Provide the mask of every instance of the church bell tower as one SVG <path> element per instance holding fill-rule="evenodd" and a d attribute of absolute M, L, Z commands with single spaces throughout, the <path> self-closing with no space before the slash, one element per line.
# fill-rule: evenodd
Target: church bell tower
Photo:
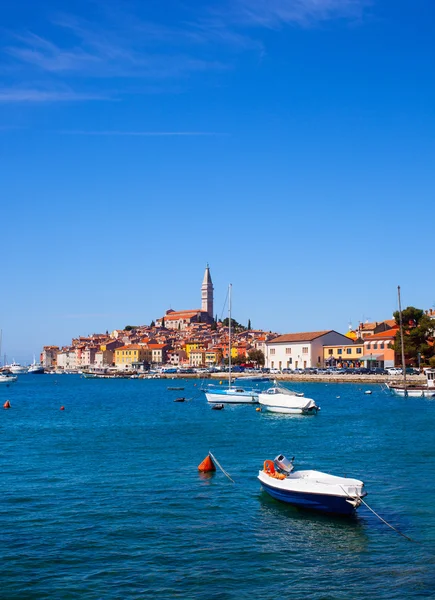
<path fill-rule="evenodd" d="M 202 302 L 201 309 L 202 311 L 207 313 L 212 320 L 213 318 L 213 286 L 210 274 L 209 265 L 207 264 L 205 272 L 201 289 Z"/>

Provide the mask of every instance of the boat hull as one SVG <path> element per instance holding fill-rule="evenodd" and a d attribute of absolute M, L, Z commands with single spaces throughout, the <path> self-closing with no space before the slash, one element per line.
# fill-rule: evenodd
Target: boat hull
<path fill-rule="evenodd" d="M 291 394 L 287 394 L 264 392 L 266 393 L 259 393 L 258 396 L 260 405 L 266 410 L 270 412 L 286 414 L 293 414 L 316 415 L 319 409 L 314 400 L 304 397 Z"/>
<path fill-rule="evenodd" d="M 1 376 L 0 374 L 0 384 L 8 384 L 13 383 L 17 381 L 18 377 L 17 375 L 5 376 Z"/>
<path fill-rule="evenodd" d="M 319 407 L 316 406 L 305 409 L 292 407 L 277 406 L 266 404 L 261 403 L 262 407 L 269 412 L 285 414 L 293 414 L 314 415 L 318 413 Z"/>
<path fill-rule="evenodd" d="M 388 386 L 391 393 L 400 397 L 416 397 L 435 398 L 435 389 L 430 389 L 426 387 L 416 388 L 411 387 L 407 388 L 396 386 Z"/>
<path fill-rule="evenodd" d="M 352 515 L 356 510 L 355 506 L 348 501 L 349 499 L 344 496 L 338 497 L 333 495 L 292 491 L 280 489 L 268 484 L 260 479 L 263 489 L 272 497 L 279 501 L 287 503 L 300 508 L 332 514 L 347 515 Z"/>
<path fill-rule="evenodd" d="M 232 392 L 228 391 L 216 392 L 211 392 L 209 391 L 205 392 L 206 399 L 210 403 L 218 403 L 241 404 L 249 404 L 258 403 L 258 395 L 254 392 Z"/>

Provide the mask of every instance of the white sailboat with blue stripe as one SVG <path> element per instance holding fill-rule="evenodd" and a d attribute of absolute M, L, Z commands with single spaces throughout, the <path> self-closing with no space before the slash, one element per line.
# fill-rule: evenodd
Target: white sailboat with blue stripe
<path fill-rule="evenodd" d="M 228 297 L 229 315 L 229 361 L 228 386 L 208 386 L 205 392 L 208 403 L 226 403 L 243 404 L 258 403 L 258 390 L 243 386 L 238 383 L 232 384 L 232 378 L 231 355 L 231 328 L 232 324 L 231 317 L 231 296 L 232 286 L 230 283 Z"/>

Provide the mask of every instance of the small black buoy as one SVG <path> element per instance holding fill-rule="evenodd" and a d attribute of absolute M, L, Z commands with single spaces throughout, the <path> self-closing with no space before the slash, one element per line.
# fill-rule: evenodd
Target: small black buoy
<path fill-rule="evenodd" d="M 222 410 L 224 408 L 224 404 L 218 403 L 219 404 L 214 404 L 212 407 L 213 410 Z"/>

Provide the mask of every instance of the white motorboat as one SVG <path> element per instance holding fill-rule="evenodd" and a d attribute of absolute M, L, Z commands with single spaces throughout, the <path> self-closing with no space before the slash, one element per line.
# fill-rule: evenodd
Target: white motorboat
<path fill-rule="evenodd" d="M 313 399 L 307 398 L 301 393 L 292 391 L 284 387 L 276 385 L 258 394 L 258 400 L 261 406 L 271 412 L 290 414 L 300 414 L 311 415 L 316 414 L 320 409 Z"/>
<path fill-rule="evenodd" d="M 0 370 L 0 384 L 7 384 L 7 385 L 17 381 L 18 377 L 18 376 L 13 374 L 8 368 L 4 368 Z"/>
<path fill-rule="evenodd" d="M 282 453 L 273 460 L 265 460 L 263 470 L 259 471 L 258 477 L 264 490 L 274 498 L 298 507 L 334 514 L 351 515 L 361 504 L 367 494 L 364 490 L 364 483 L 356 479 L 331 475 L 323 472 L 312 470 L 294 471 L 293 463 L 294 459 L 288 460 Z"/>
<path fill-rule="evenodd" d="M 20 365 L 20 364 L 14 361 L 9 365 L 6 367 L 14 374 L 24 374 L 28 372 L 28 367 Z"/>

